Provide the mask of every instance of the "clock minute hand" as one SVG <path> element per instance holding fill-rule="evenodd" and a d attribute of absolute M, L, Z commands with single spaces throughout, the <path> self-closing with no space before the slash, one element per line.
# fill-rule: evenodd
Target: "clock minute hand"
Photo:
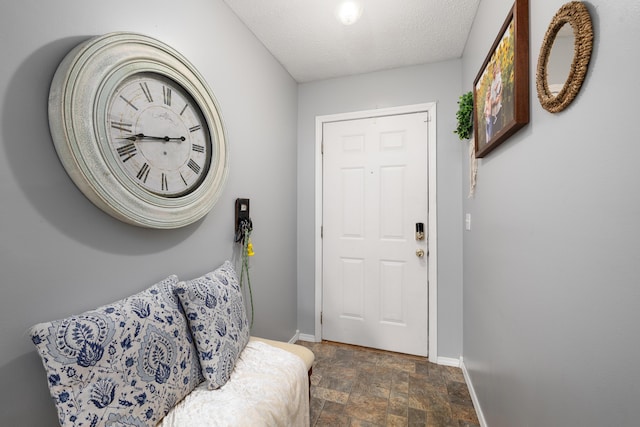
<path fill-rule="evenodd" d="M 139 134 L 135 136 L 137 136 L 141 139 L 146 139 L 169 142 L 170 141 L 185 141 L 186 139 L 184 136 L 176 137 L 162 136 L 164 137 L 153 136 L 141 134 Z"/>
<path fill-rule="evenodd" d="M 166 136 L 162 137 L 146 135 L 142 133 L 132 135 L 128 137 L 122 138 L 127 140 L 134 141 L 145 139 L 146 139 L 169 142 L 167 141 L 184 141 L 187 139 L 183 136 L 177 137 L 172 137 Z"/>

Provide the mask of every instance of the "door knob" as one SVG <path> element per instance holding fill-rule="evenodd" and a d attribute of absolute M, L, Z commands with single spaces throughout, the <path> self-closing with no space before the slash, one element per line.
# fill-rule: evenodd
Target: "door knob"
<path fill-rule="evenodd" d="M 416 256 L 419 257 L 423 257 L 425 253 L 423 249 L 417 249 L 416 252 Z"/>

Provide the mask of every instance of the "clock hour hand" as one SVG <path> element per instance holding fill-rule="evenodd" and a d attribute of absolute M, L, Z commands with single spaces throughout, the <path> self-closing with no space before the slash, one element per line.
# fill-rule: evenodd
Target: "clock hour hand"
<path fill-rule="evenodd" d="M 170 141 L 184 141 L 187 139 L 183 136 L 177 137 L 172 137 L 166 136 L 162 137 L 146 135 L 142 133 L 132 135 L 128 137 L 122 138 L 128 140 L 132 141 L 136 141 L 146 139 L 150 140 L 163 141 L 167 142 Z"/>

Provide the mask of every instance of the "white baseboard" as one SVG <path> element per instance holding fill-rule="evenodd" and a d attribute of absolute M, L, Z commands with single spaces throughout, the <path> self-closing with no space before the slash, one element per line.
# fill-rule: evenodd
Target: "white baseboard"
<path fill-rule="evenodd" d="M 289 343 L 294 343 L 299 340 L 303 341 L 312 342 L 316 342 L 315 336 L 313 335 L 305 334 L 301 334 L 298 329 L 296 332 L 294 336 L 289 340 Z"/>
<path fill-rule="evenodd" d="M 460 366 L 462 370 L 474 407 L 481 427 L 488 427 L 488 425 L 485 418 L 476 393 L 469 374 L 466 367 L 464 363 L 463 357 L 461 355 L 460 360 Z"/>
<path fill-rule="evenodd" d="M 446 357 L 437 357 L 437 364 L 442 365 L 454 367 L 460 367 L 460 360 L 458 359 Z"/>
<path fill-rule="evenodd" d="M 288 341 L 290 344 L 294 343 L 299 340 L 300 334 L 299 330 L 296 330 L 296 332 L 292 338 Z"/>
<path fill-rule="evenodd" d="M 314 335 L 308 334 L 302 334 L 298 333 L 298 339 L 303 341 L 312 342 L 317 342 L 317 341 Z"/>

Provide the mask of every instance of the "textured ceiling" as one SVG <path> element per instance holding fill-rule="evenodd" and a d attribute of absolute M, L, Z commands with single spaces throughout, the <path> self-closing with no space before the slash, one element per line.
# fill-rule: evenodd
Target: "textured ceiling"
<path fill-rule="evenodd" d="M 457 58 L 461 57 L 473 19 L 480 0 L 360 0 L 363 10 L 360 20 L 353 25 L 344 26 L 335 18 L 335 10 L 342 0 L 223 0 L 299 83 L 348 75 Z"/>

